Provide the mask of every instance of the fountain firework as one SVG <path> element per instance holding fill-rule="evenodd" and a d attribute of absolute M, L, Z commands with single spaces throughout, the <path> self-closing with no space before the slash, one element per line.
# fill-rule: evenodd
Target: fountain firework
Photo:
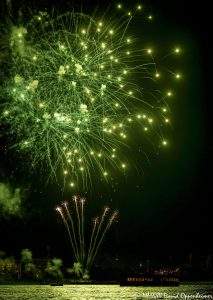
<path fill-rule="evenodd" d="M 73 196 L 73 209 L 71 210 L 69 206 L 68 202 L 63 202 L 61 206 L 56 208 L 56 210 L 60 215 L 67 230 L 70 241 L 73 251 L 74 256 L 77 263 L 79 263 L 82 269 L 82 275 L 88 274 L 90 269 L 99 250 L 105 236 L 112 224 L 116 219 L 117 215 L 117 211 L 109 212 L 111 210 L 106 206 L 101 216 L 94 219 L 91 235 L 87 245 L 85 238 L 85 232 L 84 211 L 85 199 L 77 196 Z"/>

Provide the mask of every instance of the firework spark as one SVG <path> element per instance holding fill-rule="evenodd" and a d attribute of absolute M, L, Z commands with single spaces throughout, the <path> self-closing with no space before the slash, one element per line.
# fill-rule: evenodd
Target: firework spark
<path fill-rule="evenodd" d="M 143 140 L 148 137 L 158 145 L 166 146 L 168 144 L 161 129 L 170 123 L 169 112 L 166 100 L 172 93 L 150 92 L 146 82 L 148 77 L 150 83 L 156 82 L 160 76 L 153 58 L 153 50 L 149 48 L 137 49 L 135 39 L 129 32 L 131 28 L 132 13 L 124 13 L 120 18 L 95 15 L 91 16 L 76 12 L 72 12 L 61 15 L 51 17 L 46 13 L 39 13 L 27 22 L 22 20 L 21 24 L 11 24 L 7 32 L 6 39 L 10 54 L 7 64 L 7 75 L 1 90 L 4 100 L 0 107 L 0 124 L 6 124 L 11 147 L 21 153 L 25 153 L 30 167 L 48 167 L 51 178 L 57 178 L 64 177 L 72 188 L 79 182 L 84 187 L 91 183 L 93 170 L 106 180 L 117 169 L 124 171 L 128 164 L 129 159 L 125 155 L 125 148 L 128 144 L 128 134 L 135 130 L 137 124 Z M 174 54 L 180 53 L 180 49 L 176 47 Z M 181 75 L 179 73 L 174 76 L 179 79 Z M 153 19 L 148 16 L 147 20 Z"/>

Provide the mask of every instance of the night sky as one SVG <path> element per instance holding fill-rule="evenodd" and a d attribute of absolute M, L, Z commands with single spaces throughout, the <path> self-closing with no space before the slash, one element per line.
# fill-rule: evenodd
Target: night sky
<path fill-rule="evenodd" d="M 105 204 L 119 211 L 118 221 L 112 227 L 102 247 L 101 254 L 113 258 L 118 257 L 125 263 L 139 263 L 148 259 L 159 262 L 167 261 L 172 255 L 178 263 L 184 261 L 190 253 L 197 256 L 213 254 L 213 250 L 210 244 L 212 236 L 212 212 L 210 208 L 212 193 L 210 189 L 212 170 L 212 151 L 210 145 L 210 105 L 211 63 L 209 23 L 210 8 L 203 2 L 198 6 L 182 0 L 176 1 L 146 1 L 142 3 L 148 12 L 154 15 L 153 23 L 145 26 L 144 34 L 136 22 L 132 25 L 134 34 L 148 44 L 152 43 L 163 52 L 170 48 L 178 46 L 183 50 L 176 64 L 184 77 L 174 85 L 175 94 L 170 103 L 173 122 L 172 127 L 169 131 L 169 138 L 171 142 L 168 148 L 157 151 L 147 147 L 149 162 L 145 160 L 139 146 L 135 146 L 134 162 L 143 169 L 143 174 L 138 174 L 136 170 L 132 170 L 123 177 L 121 173 L 113 183 L 105 184 L 99 181 L 90 190 L 78 191 L 87 198 L 87 211 L 88 229 L 92 217 L 100 213 Z M 58 184 L 45 184 L 45 180 L 37 173 L 29 172 L 23 162 L 21 155 L 4 152 L 7 145 L 4 135 L 1 140 L 0 182 L 9 182 L 14 187 L 20 186 L 26 189 L 25 197 L 22 204 L 22 217 L 6 216 L 0 216 L 0 249 L 18 258 L 22 248 L 31 248 L 35 257 L 58 256 L 68 261 L 70 257 L 70 248 L 65 229 L 54 209 L 63 200 L 69 200 L 73 194 L 71 190 L 62 191 L 62 187 Z M 96 6 L 93 1 L 82 1 L 82 7 L 87 12 L 92 12 Z M 101 9 L 107 7 L 110 1 L 102 1 L 99 5 Z M 50 9 L 55 1 L 48 1 L 47 9 Z M 66 5 L 59 5 L 60 10 L 66 10 Z M 35 4 L 43 1 L 29 1 Z M 75 4 L 77 9 L 80 4 Z M 2 132 L 6 129 L 1 127 Z"/>

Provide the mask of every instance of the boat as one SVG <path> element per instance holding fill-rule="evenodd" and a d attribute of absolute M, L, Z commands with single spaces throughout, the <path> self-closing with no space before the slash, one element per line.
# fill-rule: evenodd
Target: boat
<path fill-rule="evenodd" d="M 50 286 L 63 286 L 63 283 L 55 282 L 51 283 L 50 282 Z"/>
<path fill-rule="evenodd" d="M 120 281 L 120 286 L 179 286 L 180 282 L 179 275 L 179 269 L 174 269 L 176 270 L 155 270 L 149 271 L 131 272 L 127 274 L 123 275 Z"/>

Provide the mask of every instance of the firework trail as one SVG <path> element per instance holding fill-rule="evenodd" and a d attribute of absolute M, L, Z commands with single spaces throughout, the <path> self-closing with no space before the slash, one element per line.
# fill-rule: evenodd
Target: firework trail
<path fill-rule="evenodd" d="M 92 257 L 95 250 L 95 246 L 97 245 L 97 241 L 99 237 L 100 233 L 101 230 L 104 223 L 105 218 L 106 214 L 109 210 L 108 206 L 106 209 L 105 207 L 103 214 L 102 214 L 100 222 L 98 226 L 97 227 L 95 223 L 94 226 L 93 232 L 94 236 L 94 241 L 93 243 L 91 242 L 92 247 L 91 248 L 88 254 L 87 266 L 88 265 L 89 265 L 90 260 Z M 91 241 L 93 238 L 93 236 L 91 236 Z"/>
<path fill-rule="evenodd" d="M 94 252 L 92 252 L 88 258 L 86 265 L 86 269 L 90 269 L 99 250 L 100 247 L 107 232 L 112 224 L 115 220 L 118 214 L 117 211 L 115 211 L 110 218 L 101 235 L 98 241 L 98 243 L 96 239 L 97 244 L 96 244 L 94 248 L 93 247 Z"/>
<path fill-rule="evenodd" d="M 74 252 L 74 255 L 77 261 L 81 260 L 80 259 L 79 252 L 79 248 L 77 244 L 77 242 L 74 225 L 73 220 L 70 213 L 67 202 L 63 202 L 62 204 L 65 208 L 66 212 L 67 220 L 65 219 L 64 214 L 62 217 L 62 208 L 57 206 L 56 211 L 59 211 L 60 215 L 61 216 L 68 231 L 69 238 L 71 242 L 72 247 Z M 71 225 L 71 229 L 72 235 L 70 232 L 70 226 L 69 226 L 67 221 L 69 221 Z"/>

